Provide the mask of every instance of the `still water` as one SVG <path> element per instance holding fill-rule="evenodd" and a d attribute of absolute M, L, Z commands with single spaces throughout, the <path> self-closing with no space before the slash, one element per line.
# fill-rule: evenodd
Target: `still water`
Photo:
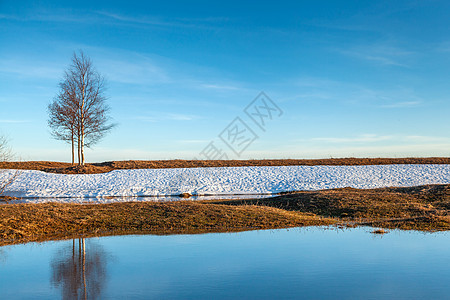
<path fill-rule="evenodd" d="M 318 227 L 212 234 L 159 236 L 149 235 L 120 236 L 51 242 L 0 247 L 0 299 L 51 299 L 55 298 L 78 299 L 294 299 L 300 298 L 313 299 L 450 299 L 450 235 L 446 233 L 428 233 L 392 231 L 382 236 L 371 234 L 372 228 L 359 228 L 342 230 Z"/>

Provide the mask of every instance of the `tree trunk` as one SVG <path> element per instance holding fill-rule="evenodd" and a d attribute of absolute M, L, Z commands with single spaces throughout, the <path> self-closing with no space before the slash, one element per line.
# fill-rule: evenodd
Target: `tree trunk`
<path fill-rule="evenodd" d="M 84 134 L 82 131 L 81 146 L 81 165 L 85 166 L 84 165 L 85 163 L 84 152 Z"/>
<path fill-rule="evenodd" d="M 74 139 L 74 135 L 73 128 L 72 126 L 71 135 L 71 139 L 72 155 L 72 165 L 74 165 L 75 161 L 75 152 Z"/>
<path fill-rule="evenodd" d="M 78 136 L 78 144 L 77 142 L 78 150 L 77 148 L 78 152 L 78 165 L 81 165 L 81 149 L 80 134 Z"/>
<path fill-rule="evenodd" d="M 86 89 L 85 79 L 85 75 L 83 75 L 83 80 L 81 98 L 80 117 L 80 131 L 81 129 L 80 136 L 80 151 L 81 161 L 80 165 L 84 166 L 84 138 L 85 118 L 84 111 L 85 107 Z"/>
<path fill-rule="evenodd" d="M 84 114 L 82 112 L 81 116 L 81 120 L 80 129 L 81 127 L 80 136 L 80 142 L 79 140 L 80 148 L 80 154 L 81 160 L 80 165 L 84 166 L 85 161 L 84 156 L 84 144 L 85 130 L 84 126 L 85 126 L 84 122 L 85 122 L 84 118 Z M 83 102 L 82 109 L 84 108 L 84 104 Z"/>

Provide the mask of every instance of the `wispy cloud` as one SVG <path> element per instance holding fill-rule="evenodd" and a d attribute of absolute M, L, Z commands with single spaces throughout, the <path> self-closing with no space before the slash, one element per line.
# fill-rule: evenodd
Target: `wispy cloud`
<path fill-rule="evenodd" d="M 414 88 L 407 86 L 396 86 L 392 88 L 373 88 L 367 85 L 356 83 L 343 81 L 331 80 L 327 78 L 299 77 L 288 82 L 298 88 L 295 97 L 291 97 L 290 100 L 304 99 L 319 100 L 326 100 L 343 103 L 347 105 L 360 105 L 369 106 L 375 108 L 406 108 L 426 105 L 429 100 L 424 99 L 417 94 Z"/>
<path fill-rule="evenodd" d="M 391 144 L 408 144 L 412 145 L 423 144 L 428 144 L 432 143 L 435 144 L 450 143 L 450 137 L 436 136 L 407 135 L 388 135 L 366 134 L 365 134 L 355 136 L 351 137 L 323 137 L 313 138 L 306 140 L 300 140 L 303 142 L 318 142 L 338 144 L 365 143 L 378 143 L 387 141 Z"/>
<path fill-rule="evenodd" d="M 146 16 L 142 17 L 128 16 L 121 14 L 103 11 L 97 11 L 96 13 L 99 15 L 107 17 L 114 20 L 123 22 L 132 23 L 151 25 L 164 26 L 175 26 L 180 25 L 175 23 L 166 21 L 160 18 L 152 16 Z"/>
<path fill-rule="evenodd" d="M 392 140 L 394 137 L 389 135 L 383 136 L 378 135 L 374 134 L 365 134 L 354 137 L 343 138 L 339 137 L 329 137 L 313 138 L 310 140 L 315 141 L 331 143 L 368 143 L 379 142 L 388 140 Z"/>
<path fill-rule="evenodd" d="M 402 108 L 415 107 L 420 105 L 423 103 L 420 101 L 406 101 L 404 102 L 399 102 L 387 104 L 382 105 L 379 107 L 386 108 Z"/>
<path fill-rule="evenodd" d="M 62 73 L 61 66 L 49 61 L 43 62 L 29 61 L 21 59 L 11 58 L 7 58 L 3 57 L 5 58 L 0 59 L 0 73 L 7 73 L 19 76 L 37 78 L 42 78 L 53 79 L 61 77 Z"/>
<path fill-rule="evenodd" d="M 140 52 L 126 50 L 114 48 L 96 47 L 88 45 L 73 45 L 72 48 L 82 48 L 93 58 L 95 65 L 108 80 L 120 83 L 141 85 L 148 86 L 166 84 L 176 86 L 177 89 L 184 88 L 199 90 L 207 90 L 217 92 L 256 92 L 245 87 L 244 83 L 235 81 L 223 75 L 221 70 L 216 69 L 206 66 L 188 63 L 152 53 Z"/>
<path fill-rule="evenodd" d="M 222 78 L 219 76 L 214 76 L 218 78 L 214 80 L 208 79 L 205 75 L 205 77 L 192 80 L 190 79 L 184 81 L 185 86 L 197 90 L 214 93 L 216 95 L 229 96 L 230 94 L 242 96 L 243 95 L 251 95 L 256 94 L 260 91 L 247 86 L 245 82 L 239 82 L 231 80 L 228 78 Z"/>
<path fill-rule="evenodd" d="M 28 120 L 21 120 L 5 119 L 0 119 L 0 123 L 9 124 L 25 123 L 29 123 L 32 121 Z"/>
<path fill-rule="evenodd" d="M 215 84 L 209 84 L 203 83 L 205 84 L 200 84 L 199 87 L 204 89 L 221 90 L 227 90 L 234 91 L 241 90 L 241 88 L 236 86 L 229 85 Z"/>
<path fill-rule="evenodd" d="M 386 66 L 396 66 L 407 67 L 410 65 L 406 62 L 415 54 L 413 51 L 407 50 L 393 46 L 381 44 L 376 44 L 372 45 L 367 45 L 351 47 L 343 49 L 338 49 L 338 52 L 351 57 L 375 63 Z"/>
<path fill-rule="evenodd" d="M 450 148 L 450 137 L 438 136 L 391 135 L 381 136 L 369 135 L 363 135 L 347 138 L 331 138 L 313 139 L 295 140 L 291 142 L 290 146 L 286 147 L 276 155 L 283 155 L 285 153 L 285 157 L 308 157 L 312 158 L 337 157 L 394 157 L 417 156 L 448 156 L 448 152 Z M 319 141 L 325 141 L 328 143 L 325 148 Z"/>
<path fill-rule="evenodd" d="M 88 12 L 79 10 L 67 9 L 59 9 L 47 10 L 42 8 L 30 14 L 25 15 L 4 14 L 0 14 L 0 20 L 6 20 L 26 22 L 33 22 L 37 21 L 41 22 L 70 23 L 101 24 L 104 25 L 152 26 L 154 28 L 162 27 L 163 28 L 176 28 L 209 29 L 220 26 L 222 24 L 229 21 L 229 18 L 225 17 L 184 18 L 170 18 L 146 14 L 138 15 L 126 15 L 126 14 L 103 10 Z"/>
<path fill-rule="evenodd" d="M 435 51 L 440 52 L 441 52 L 445 53 L 450 52 L 450 41 L 445 41 L 438 44 L 434 47 Z"/>
<path fill-rule="evenodd" d="M 450 143 L 450 137 L 429 136 L 428 136 L 410 135 L 411 136 L 406 136 L 402 139 L 408 142 L 421 143 Z"/>
<path fill-rule="evenodd" d="M 162 27 L 176 27 L 193 28 L 210 29 L 216 26 L 228 21 L 229 19 L 225 17 L 216 17 L 194 18 L 163 18 L 158 16 L 146 15 L 137 16 L 133 15 L 133 16 L 122 14 L 114 12 L 102 11 L 96 11 L 97 14 L 125 24 L 131 24 L 146 25 Z"/>
<path fill-rule="evenodd" d="M 106 75 L 107 79 L 113 81 L 120 83 L 135 84 L 155 84 L 166 83 L 171 81 L 170 77 L 167 71 L 149 59 L 141 59 L 141 61 L 135 61 L 131 59 L 127 60 L 123 60 L 119 58 L 114 59 L 100 58 L 96 62 L 100 71 L 102 69 L 102 73 Z"/>
<path fill-rule="evenodd" d="M 131 119 L 140 121 L 145 122 L 150 122 L 173 121 L 191 121 L 202 118 L 200 116 L 188 114 L 170 113 L 158 113 L 160 114 L 149 116 L 144 116 L 146 115 L 132 117 Z"/>
<path fill-rule="evenodd" d="M 202 139 L 189 139 L 187 140 L 180 140 L 176 141 L 176 142 L 184 144 L 204 144 L 210 142 L 210 140 Z"/>
<path fill-rule="evenodd" d="M 428 144 L 412 145 L 408 144 L 384 145 L 379 145 L 375 144 L 368 146 L 341 146 L 322 148 L 324 147 L 315 147 L 304 148 L 298 147 L 295 149 L 274 153 L 274 155 L 287 157 L 316 158 L 345 157 L 398 157 L 417 156 L 421 157 L 434 156 L 448 156 L 448 150 L 450 146 L 450 143 L 441 143 L 437 144 Z M 267 156 L 267 152 L 260 151 Z M 254 157 L 258 157 L 255 154 Z"/>
<path fill-rule="evenodd" d="M 12 15 L 0 14 L 0 20 L 18 20 L 18 17 Z"/>
<path fill-rule="evenodd" d="M 100 21 L 98 17 L 92 14 L 86 13 L 81 13 L 76 14 L 71 10 L 68 9 L 48 10 L 40 8 L 39 10 L 33 11 L 33 13 L 20 15 L 20 16 L 12 14 L 0 14 L 0 19 L 15 21 L 26 22 L 43 22 L 66 23 L 94 23 Z"/>
<path fill-rule="evenodd" d="M 420 7 L 429 5 L 423 1 L 405 1 L 403 2 L 393 2 L 389 3 L 383 2 L 377 2 L 372 5 L 365 7 L 360 7 L 353 14 L 347 15 L 348 14 L 338 15 L 334 18 L 322 18 L 304 22 L 306 24 L 314 26 L 338 31 L 357 32 L 384 33 L 386 26 L 391 30 L 392 30 L 391 22 L 394 21 L 397 26 L 399 19 L 397 14 L 409 12 L 412 10 L 417 10 L 422 8 Z"/>
<path fill-rule="evenodd" d="M 183 121 L 191 121 L 198 118 L 197 116 L 184 114 L 176 114 L 170 113 L 172 114 L 168 114 L 167 117 L 168 120 Z"/>
<path fill-rule="evenodd" d="M 333 86 L 340 85 L 343 83 L 338 81 L 327 78 L 314 77 L 306 76 L 302 76 L 304 77 L 297 78 L 293 81 L 296 86 L 305 87 L 311 87 L 320 88 L 328 86 Z"/>

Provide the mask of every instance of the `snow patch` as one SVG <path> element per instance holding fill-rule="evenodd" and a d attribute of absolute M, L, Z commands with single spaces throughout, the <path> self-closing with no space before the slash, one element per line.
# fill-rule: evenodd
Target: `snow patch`
<path fill-rule="evenodd" d="M 442 165 L 406 164 L 400 165 L 340 166 L 303 166 L 249 167 L 189 168 L 165 169 L 116 170 L 108 173 L 84 175 L 54 174 L 38 171 L 22 170 L 14 183 L 7 188 L 5 194 L 9 196 L 33 198 L 57 198 L 88 197 L 99 198 L 111 196 L 116 197 L 176 195 L 182 193 L 189 193 L 194 195 L 255 194 L 275 193 L 297 190 L 316 190 L 348 187 L 359 188 L 399 187 L 432 184 L 450 184 L 450 165 Z M 0 175 L 0 182 L 15 172 L 15 170 L 4 170 Z"/>

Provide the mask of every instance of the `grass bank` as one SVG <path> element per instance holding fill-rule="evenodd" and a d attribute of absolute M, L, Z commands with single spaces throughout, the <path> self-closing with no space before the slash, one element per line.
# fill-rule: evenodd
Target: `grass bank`
<path fill-rule="evenodd" d="M 166 234 L 240 231 L 258 229 L 269 229 L 332 224 L 337 220 L 315 216 L 311 214 L 294 212 L 271 207 L 250 205 L 231 205 L 203 203 L 187 201 L 161 203 L 155 202 L 136 202 L 101 204 L 67 204 L 53 203 L 31 204 L 8 204 L 0 205 L 0 246 L 9 244 L 70 238 L 82 236 L 94 236 L 130 233 L 143 233 Z"/>
<path fill-rule="evenodd" d="M 241 206 L 242 205 L 256 205 L 260 207 L 273 207 L 288 211 L 304 213 L 311 213 L 323 217 L 338 219 L 340 223 L 353 226 L 366 225 L 387 228 L 395 228 L 409 230 L 437 231 L 450 230 L 450 185 L 428 185 L 424 186 L 399 188 L 358 189 L 348 188 L 307 192 L 296 192 L 266 199 L 216 201 L 209 201 L 209 203 Z"/>

